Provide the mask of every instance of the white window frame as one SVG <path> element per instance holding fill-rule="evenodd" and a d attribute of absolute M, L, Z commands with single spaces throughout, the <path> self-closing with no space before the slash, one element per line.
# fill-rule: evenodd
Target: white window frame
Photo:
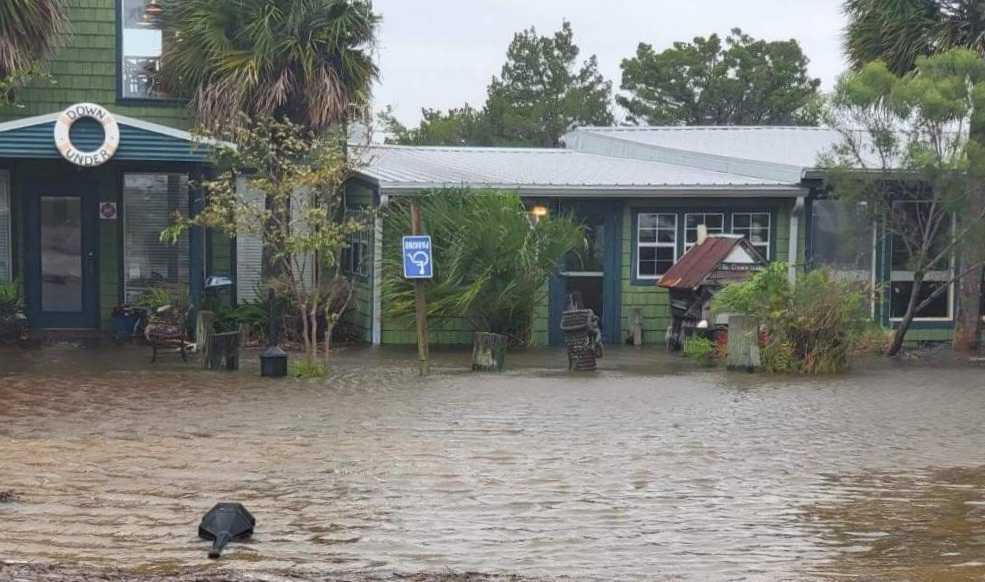
<path fill-rule="evenodd" d="M 913 318 L 913 322 L 951 322 L 954 318 L 955 284 L 952 280 L 948 285 L 947 296 L 947 317 L 921 317 L 917 316 Z M 954 277 L 956 253 L 952 252 L 948 259 L 948 270 L 942 270 L 928 271 L 924 277 L 924 283 L 947 281 Z M 891 270 L 888 288 L 891 293 L 893 284 L 897 282 L 904 283 L 914 281 L 914 271 L 901 271 Z M 957 220 L 957 215 L 952 213 L 951 218 L 951 237 L 956 236 Z M 890 315 L 889 322 L 901 322 L 904 317 L 892 317 L 892 298 L 890 297 L 888 306 Z M 892 246 L 892 239 L 890 235 L 888 259 L 891 269 L 893 252 Z"/>
<path fill-rule="evenodd" d="M 640 271 L 640 264 L 642 256 L 641 249 L 646 248 L 671 248 L 673 252 L 673 260 L 672 265 L 678 261 L 678 234 L 679 220 L 677 212 L 641 212 L 637 214 L 636 223 L 636 259 L 634 268 L 637 280 L 658 280 L 663 276 L 663 272 L 653 275 L 643 275 Z M 657 217 L 658 226 L 656 229 L 657 237 L 655 242 L 643 242 L 640 235 L 641 231 L 641 218 L 645 216 L 652 216 Z M 674 241 L 670 243 L 659 241 L 659 234 L 661 230 L 659 226 L 659 221 L 661 216 L 668 216 L 673 218 L 673 225 Z"/>
<path fill-rule="evenodd" d="M 688 218 L 694 216 L 702 216 L 706 222 L 708 216 L 716 216 L 721 217 L 721 228 L 715 231 L 707 230 L 707 234 L 726 234 L 726 217 L 724 212 L 689 212 L 684 214 L 684 230 L 683 249 L 685 254 L 698 243 L 688 243 L 687 239 L 688 232 L 692 230 L 697 231 L 697 227 L 691 230 L 688 226 Z"/>
<path fill-rule="evenodd" d="M 750 216 L 750 223 L 753 215 L 765 215 L 767 219 L 766 230 L 766 239 L 765 243 L 755 243 L 750 239 L 750 243 L 758 250 L 765 244 L 765 249 L 764 258 L 768 261 L 772 260 L 771 252 L 772 248 L 772 213 L 768 211 L 745 211 L 741 212 L 733 212 L 731 219 L 731 234 L 740 234 L 736 230 L 735 220 L 737 216 Z M 747 237 L 749 236 L 743 233 L 742 234 Z M 749 229 L 753 228 L 750 225 Z"/>
<path fill-rule="evenodd" d="M 0 232 L 6 235 L 3 240 L 0 240 L 0 250 L 3 254 L 0 258 L 0 262 L 4 262 L 7 266 L 7 273 L 0 272 L 0 281 L 12 280 L 13 276 L 12 240 L 12 195 L 10 185 L 10 175 L 9 171 L 0 169 L 0 228 Z"/>

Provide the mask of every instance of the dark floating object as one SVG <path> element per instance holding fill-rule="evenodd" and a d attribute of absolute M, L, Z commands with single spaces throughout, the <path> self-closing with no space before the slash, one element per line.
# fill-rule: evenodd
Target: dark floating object
<path fill-rule="evenodd" d="M 213 560 L 219 558 L 224 547 L 231 541 L 238 541 L 251 537 L 256 523 L 255 519 L 241 503 L 217 503 L 203 518 L 199 527 L 199 536 L 204 539 L 214 541 L 208 555 Z"/>

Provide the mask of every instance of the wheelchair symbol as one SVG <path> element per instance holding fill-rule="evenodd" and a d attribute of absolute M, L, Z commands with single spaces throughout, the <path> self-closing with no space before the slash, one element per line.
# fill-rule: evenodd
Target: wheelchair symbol
<path fill-rule="evenodd" d="M 428 253 L 424 251 L 419 251 L 411 253 L 407 253 L 407 259 L 417 267 L 419 275 L 424 275 L 430 262 L 430 258 Z"/>

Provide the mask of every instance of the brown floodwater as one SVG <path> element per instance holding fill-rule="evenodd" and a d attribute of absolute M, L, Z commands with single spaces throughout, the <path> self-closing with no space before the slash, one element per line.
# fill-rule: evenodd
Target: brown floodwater
<path fill-rule="evenodd" d="M 614 349 L 596 374 L 570 375 L 562 352 L 547 350 L 509 355 L 510 372 L 499 375 L 471 374 L 466 352 L 437 352 L 432 377 L 417 378 L 411 350 L 346 349 L 338 353 L 329 379 L 316 381 L 259 379 L 253 355 L 240 373 L 206 372 L 172 358 L 153 366 L 142 349 L 98 350 L 57 347 L 33 351 L 0 349 L 0 491 L 13 490 L 18 499 L 0 505 L 0 561 L 43 561 L 164 573 L 204 568 L 297 574 L 471 571 L 581 580 L 666 579 L 727 580 L 985 580 L 985 370 L 955 365 L 922 366 L 873 363 L 844 376 L 816 379 L 757 376 L 696 367 L 655 350 Z M 258 518 L 254 541 L 232 545 L 218 564 L 209 564 L 195 530 L 200 516 L 217 500 L 243 501 Z"/>

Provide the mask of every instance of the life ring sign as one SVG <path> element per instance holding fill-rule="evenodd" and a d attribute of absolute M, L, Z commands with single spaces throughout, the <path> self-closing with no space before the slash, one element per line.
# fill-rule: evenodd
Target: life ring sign
<path fill-rule="evenodd" d="M 110 160 L 115 154 L 120 142 L 120 130 L 117 122 L 111 113 L 105 108 L 97 104 L 89 103 L 80 103 L 71 106 L 61 113 L 55 123 L 54 130 L 55 145 L 62 156 L 71 163 L 84 167 L 95 167 L 103 164 Z M 85 118 L 94 119 L 102 125 L 104 133 L 104 141 L 100 147 L 91 151 L 81 151 L 73 145 L 70 134 L 72 126 L 78 121 Z"/>

